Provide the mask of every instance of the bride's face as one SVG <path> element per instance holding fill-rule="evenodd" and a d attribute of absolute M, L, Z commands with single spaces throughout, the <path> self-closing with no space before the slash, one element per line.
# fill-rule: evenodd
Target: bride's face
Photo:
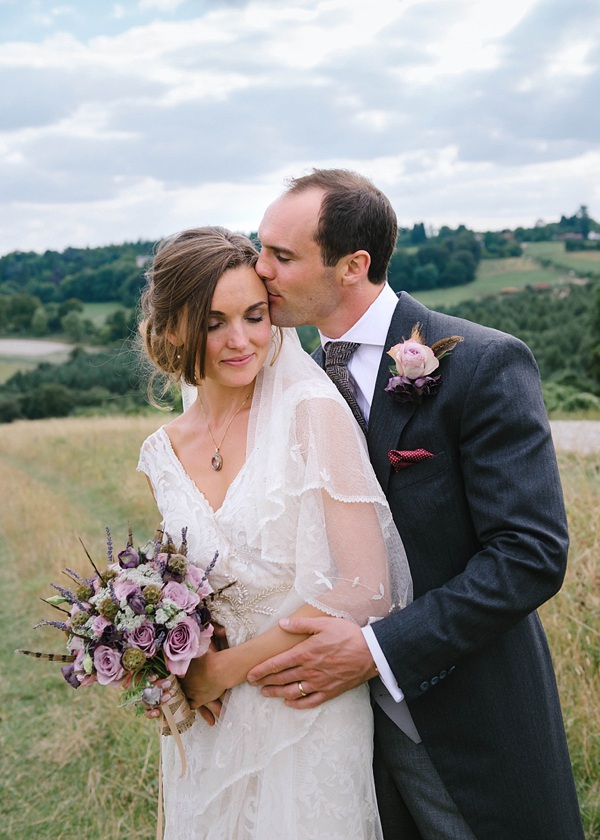
<path fill-rule="evenodd" d="M 268 309 L 268 297 L 264 284 L 253 269 L 245 265 L 228 270 L 221 276 L 216 286 L 209 315 L 205 364 L 205 377 L 230 387 L 240 387 L 250 384 L 255 378 L 266 359 L 269 349 L 271 334 L 271 325 Z"/>

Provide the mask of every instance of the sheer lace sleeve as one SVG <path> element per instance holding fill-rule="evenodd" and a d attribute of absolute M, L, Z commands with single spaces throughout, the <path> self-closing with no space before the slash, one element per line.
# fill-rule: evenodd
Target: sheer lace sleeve
<path fill-rule="evenodd" d="M 286 335 L 281 356 L 257 383 L 248 441 L 260 466 L 256 476 L 253 507 L 257 514 L 246 530 L 250 546 L 260 548 L 263 557 L 275 563 L 295 563 L 295 592 L 299 599 L 335 616 L 348 618 L 362 625 L 405 605 L 411 599 L 412 587 L 406 556 L 384 495 L 378 483 L 369 460 L 365 440 L 346 403 L 324 373 L 302 349 L 294 336 Z"/>

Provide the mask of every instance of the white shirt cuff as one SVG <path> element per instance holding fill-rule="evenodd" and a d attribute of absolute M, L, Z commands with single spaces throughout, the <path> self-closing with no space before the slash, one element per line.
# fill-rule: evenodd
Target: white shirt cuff
<path fill-rule="evenodd" d="M 386 688 L 394 700 L 398 703 L 404 699 L 404 695 L 398 684 L 370 625 L 367 625 L 361 628 L 364 637 L 379 673 L 380 678 Z"/>

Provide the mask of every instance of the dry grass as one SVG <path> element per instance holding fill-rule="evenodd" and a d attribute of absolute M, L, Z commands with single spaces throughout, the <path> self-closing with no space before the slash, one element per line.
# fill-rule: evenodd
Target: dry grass
<path fill-rule="evenodd" d="M 112 528 L 116 544 L 124 541 L 129 520 L 141 542 L 153 532 L 158 517 L 143 476 L 135 471 L 138 449 L 144 438 L 167 418 L 146 417 L 73 418 L 19 423 L 0 427 L 0 482 L 4 492 L 0 513 L 0 631 L 3 641 L 0 658 L 3 676 L 0 689 L 0 786 L 4 793 L 0 813 L 0 836 L 9 840 L 150 840 L 155 832 L 158 744 L 151 722 L 114 707 L 115 694 L 95 688 L 74 692 L 65 685 L 56 665 L 13 655 L 15 647 L 61 652 L 62 641 L 57 631 L 30 629 L 42 617 L 55 617 L 37 598 L 49 594 L 49 581 L 58 582 L 65 566 L 88 570 L 77 536 L 81 536 L 94 557 L 104 559 L 104 524 Z M 571 563 L 563 591 L 541 610 L 554 658 L 588 840 L 600 838 L 599 745 L 600 721 L 600 458 L 562 455 L 561 466 L 572 536 Z"/>
<path fill-rule="evenodd" d="M 559 459 L 571 536 L 570 562 L 564 585 L 559 594 L 540 610 L 552 651 L 580 800 L 588 838 L 600 838 L 600 455 L 583 457 L 572 454 L 562 454 Z"/>
<path fill-rule="evenodd" d="M 18 422 L 0 429 L 0 480 L 3 491 L 0 520 L 1 633 L 5 643 L 1 658 L 4 677 L 0 691 L 0 786 L 4 791 L 0 835 L 15 840 L 47 840 L 78 838 L 89 840 L 115 840 L 154 837 L 155 826 L 158 740 L 154 727 L 144 719 L 135 719 L 130 710 L 116 710 L 113 691 L 82 690 L 76 693 L 67 688 L 56 665 L 13 655 L 14 647 L 63 652 L 61 635 L 51 628 L 32 631 L 32 625 L 42 617 L 54 618 L 58 616 L 36 599 L 50 593 L 49 581 L 60 582 L 62 569 L 67 565 L 81 571 L 90 569 L 77 536 L 81 536 L 94 558 L 104 561 L 104 524 L 112 528 L 116 543 L 124 542 L 130 520 L 141 542 L 153 533 L 158 517 L 143 475 L 134 471 L 140 443 L 160 423 L 160 418 L 112 418 Z"/>

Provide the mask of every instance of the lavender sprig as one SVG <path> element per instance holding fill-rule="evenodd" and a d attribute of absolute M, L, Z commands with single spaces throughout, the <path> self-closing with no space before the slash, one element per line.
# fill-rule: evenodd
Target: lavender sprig
<path fill-rule="evenodd" d="M 113 546 L 112 539 L 109 528 L 106 526 L 107 542 L 107 552 L 108 562 L 111 563 L 113 562 Z"/>
<path fill-rule="evenodd" d="M 112 579 L 108 581 L 108 588 L 111 598 L 111 599 L 116 605 L 120 607 L 120 602 L 115 593 L 114 589 L 114 585 Z"/>
<path fill-rule="evenodd" d="M 82 611 L 86 611 L 86 609 L 82 602 L 78 600 L 72 591 L 53 583 L 49 584 L 54 588 L 65 598 L 69 601 L 69 603 L 77 605 Z"/>
<path fill-rule="evenodd" d="M 182 535 L 181 552 L 184 556 L 187 556 L 187 533 L 188 529 L 186 525 L 186 527 L 182 528 L 181 537 Z"/>
<path fill-rule="evenodd" d="M 67 567 L 65 570 L 70 575 L 79 583 L 82 584 L 89 583 L 89 581 L 81 577 L 80 575 L 70 568 Z"/>
<path fill-rule="evenodd" d="M 33 629 L 36 629 L 42 626 L 52 626 L 64 631 L 65 632 L 70 632 L 70 629 L 66 623 L 61 621 L 42 620 L 42 621 L 35 625 Z"/>
<path fill-rule="evenodd" d="M 203 576 L 200 582 L 200 585 L 206 581 L 208 577 L 215 565 L 218 558 L 219 554 L 218 550 L 217 550 L 211 562 L 206 568 Z"/>

